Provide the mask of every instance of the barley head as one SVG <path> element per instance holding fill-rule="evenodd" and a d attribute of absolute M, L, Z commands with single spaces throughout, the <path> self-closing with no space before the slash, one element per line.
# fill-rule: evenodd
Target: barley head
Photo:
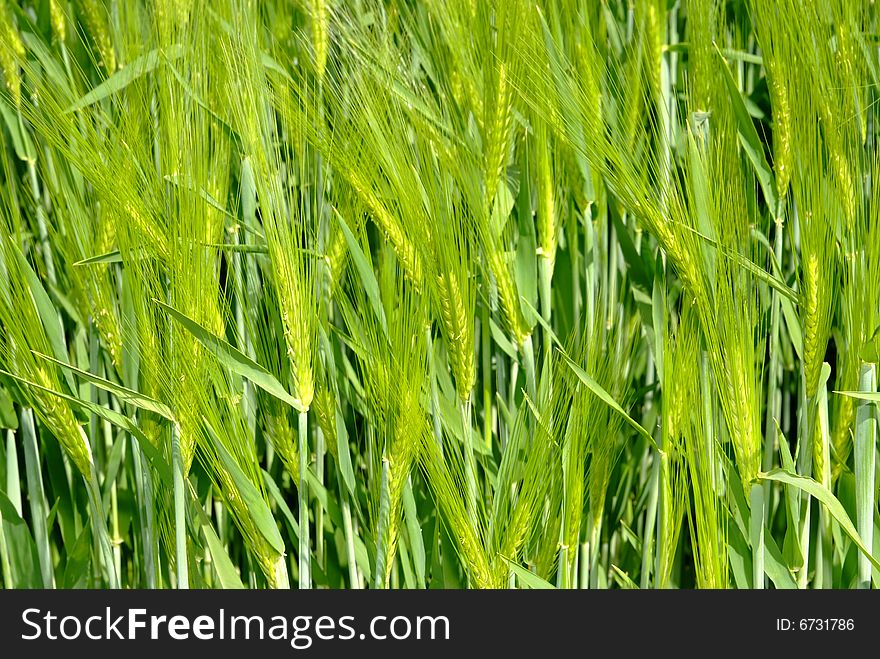
<path fill-rule="evenodd" d="M 515 283 L 511 273 L 509 264 L 500 247 L 490 245 L 487 251 L 488 264 L 495 281 L 502 309 L 513 338 L 519 347 L 529 334 L 521 309 Z"/>
<path fill-rule="evenodd" d="M 385 540 L 386 554 L 385 567 L 386 571 L 384 583 L 388 583 L 399 537 L 399 524 L 401 515 L 404 487 L 409 478 L 412 465 L 416 457 L 421 435 L 427 432 L 427 421 L 418 399 L 419 392 L 407 387 L 401 393 L 400 407 L 395 421 L 390 448 L 386 453 L 384 459 L 388 467 L 389 509 L 388 514 L 388 522 L 385 528 Z"/>
<path fill-rule="evenodd" d="M 833 470 L 834 479 L 846 468 L 846 461 L 850 453 L 852 445 L 852 429 L 856 416 L 856 404 L 853 398 L 846 396 L 840 396 L 837 409 L 836 422 L 832 436 L 832 445 L 835 458 Z"/>
<path fill-rule="evenodd" d="M 66 17 L 59 0 L 49 0 L 50 24 L 53 38 L 61 43 L 65 40 L 66 32 Z"/>
<path fill-rule="evenodd" d="M 33 390 L 33 396 L 36 403 L 35 408 L 75 466 L 86 479 L 91 477 L 92 454 L 87 438 L 82 428 L 77 421 L 69 405 L 61 399 L 53 395 L 40 390 Z M 58 382 L 43 366 L 37 366 L 33 373 L 34 382 L 42 387 L 57 391 L 61 389 Z"/>
<path fill-rule="evenodd" d="M 554 175 L 551 159 L 549 137 L 544 130 L 539 130 L 536 135 L 538 192 L 539 198 L 539 204 L 537 217 L 538 227 L 538 254 L 553 264 L 555 260 L 558 241 L 559 222 L 557 214 Z"/>
<path fill-rule="evenodd" d="M 458 282 L 458 277 L 454 269 L 437 274 L 437 287 L 441 320 L 443 324 L 450 361 L 455 379 L 457 392 L 462 401 L 467 400 L 475 384 L 474 335 L 473 324 L 468 320 L 469 314 L 464 304 L 461 291 L 462 282 Z"/>
<path fill-rule="evenodd" d="M 345 266 L 348 250 L 343 232 L 338 226 L 334 226 L 331 230 L 329 241 L 325 251 L 324 258 L 330 273 L 331 291 L 335 291 L 337 286 L 342 282 L 342 274 Z"/>
<path fill-rule="evenodd" d="M 821 321 L 819 267 L 818 256 L 812 251 L 806 258 L 804 265 L 803 289 L 804 337 L 804 364 L 807 386 L 807 395 L 811 397 L 815 396 L 817 390 L 821 365 L 824 358 L 824 342 L 820 328 Z"/>
<path fill-rule="evenodd" d="M 409 279 L 417 286 L 421 285 L 423 273 L 420 256 L 412 242 L 405 233 L 399 221 L 394 218 L 370 187 L 357 177 L 351 177 L 349 181 L 354 189 L 367 206 L 376 224 L 393 248 Z"/>
<path fill-rule="evenodd" d="M 767 63 L 771 104 L 773 111 L 773 137 L 774 157 L 776 169 L 777 187 L 780 198 L 784 198 L 787 194 L 791 175 L 792 160 L 791 143 L 791 109 L 787 86 L 782 75 L 781 64 L 773 57 L 767 57 Z"/>
<path fill-rule="evenodd" d="M 323 79 L 326 70 L 328 47 L 329 21 L 329 13 L 328 0 L 310 0 L 309 5 L 309 9 L 312 25 L 312 35 L 316 69 L 319 80 Z"/>
<path fill-rule="evenodd" d="M 319 427 L 324 435 L 327 447 L 332 456 L 336 456 L 337 450 L 336 399 L 330 386 L 324 385 L 317 388 L 313 402 L 313 406 Z"/>
<path fill-rule="evenodd" d="M 281 313 L 287 347 L 287 353 L 291 360 L 297 396 L 302 405 L 306 408 L 310 406 L 314 396 L 314 376 L 312 366 L 312 337 L 309 329 L 310 319 L 304 315 L 308 312 L 308 307 L 304 307 L 303 298 L 287 295 L 281 295 Z"/>
<path fill-rule="evenodd" d="M 106 9 L 99 0 L 79 0 L 84 21 L 88 29 L 100 57 L 100 63 L 108 74 L 115 72 L 117 63 L 115 51 L 111 40 L 109 23 Z"/>
<path fill-rule="evenodd" d="M 749 373 L 750 365 L 741 349 L 734 345 L 726 351 L 725 363 L 726 415 L 736 460 L 744 485 L 748 485 L 756 476 L 760 470 L 761 462 L 761 438 L 757 419 L 755 415 L 754 394 L 754 383 Z"/>
<path fill-rule="evenodd" d="M 494 199 L 504 166 L 507 160 L 512 124 L 511 90 L 506 63 L 502 62 L 498 65 L 496 95 L 492 98 L 491 113 L 487 118 L 487 122 L 485 134 L 486 145 L 485 152 L 485 192 L 488 202 L 487 206 L 491 206 Z"/>

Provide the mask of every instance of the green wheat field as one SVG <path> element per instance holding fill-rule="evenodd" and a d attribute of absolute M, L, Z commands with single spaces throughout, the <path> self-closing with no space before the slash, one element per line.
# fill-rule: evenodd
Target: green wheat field
<path fill-rule="evenodd" d="M 880 339 L 880 2 L 848 0 L 0 0 L 0 573 L 5 588 L 869 588 L 880 585 L 877 449 Z"/>

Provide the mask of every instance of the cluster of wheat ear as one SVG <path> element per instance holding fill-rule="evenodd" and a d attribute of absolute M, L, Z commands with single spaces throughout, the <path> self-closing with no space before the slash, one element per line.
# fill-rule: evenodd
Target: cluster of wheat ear
<path fill-rule="evenodd" d="M 4 587 L 445 588 L 869 588 L 880 583 L 877 450 L 880 344 L 880 98 L 877 3 L 848 0 L 421 0 L 0 0 L 0 580 Z"/>

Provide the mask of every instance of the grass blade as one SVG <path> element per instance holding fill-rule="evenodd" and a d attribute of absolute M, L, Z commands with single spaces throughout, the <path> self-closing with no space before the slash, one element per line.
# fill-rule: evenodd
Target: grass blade
<path fill-rule="evenodd" d="M 181 57 L 185 52 L 181 46 L 173 46 L 163 53 L 158 50 L 154 50 L 133 60 L 127 65 L 115 73 L 82 97 L 67 109 L 67 112 L 74 112 L 87 107 L 119 92 L 136 80 L 155 70 L 164 58 L 172 60 Z"/>

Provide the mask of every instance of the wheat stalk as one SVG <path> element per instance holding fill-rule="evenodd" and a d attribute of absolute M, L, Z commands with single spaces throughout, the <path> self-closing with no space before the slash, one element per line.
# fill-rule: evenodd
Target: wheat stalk
<path fill-rule="evenodd" d="M 12 98 L 13 103 L 17 108 L 21 103 L 21 90 L 22 80 L 19 62 L 24 58 L 26 53 L 24 45 L 10 15 L 5 0 L 0 7 L 0 68 L 3 74 L 6 86 Z"/>
<path fill-rule="evenodd" d="M 90 35 L 94 42 L 97 51 L 100 57 L 100 63 L 108 73 L 113 73 L 117 67 L 116 53 L 111 39 L 106 9 L 99 0 L 79 0 L 78 3 Z M 160 6 L 165 4 L 160 2 Z"/>

